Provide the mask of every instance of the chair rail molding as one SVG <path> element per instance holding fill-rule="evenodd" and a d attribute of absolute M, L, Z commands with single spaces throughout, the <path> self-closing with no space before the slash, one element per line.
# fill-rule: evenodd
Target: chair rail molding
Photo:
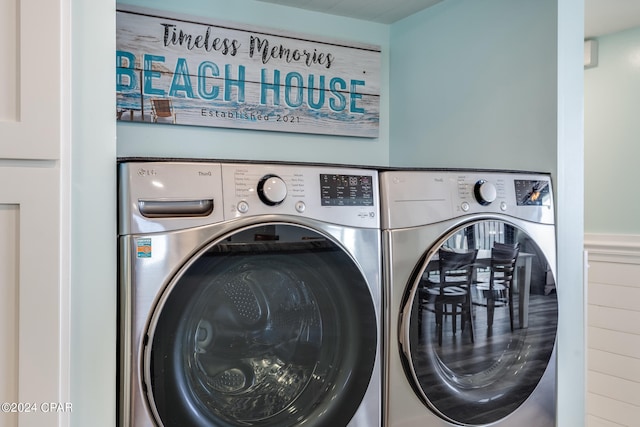
<path fill-rule="evenodd" d="M 595 261 L 621 263 L 640 264 L 640 235 L 597 234 L 595 233 L 585 233 L 584 246 L 588 253 L 589 260 Z"/>

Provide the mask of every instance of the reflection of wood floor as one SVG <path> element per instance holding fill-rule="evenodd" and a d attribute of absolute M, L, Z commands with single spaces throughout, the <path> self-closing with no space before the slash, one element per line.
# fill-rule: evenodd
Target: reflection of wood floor
<path fill-rule="evenodd" d="M 455 418 L 471 423 L 481 423 L 490 422 L 503 417 L 520 405 L 534 389 L 545 370 L 554 345 L 557 326 L 557 299 L 555 292 L 547 296 L 530 294 L 529 315 L 529 327 L 523 330 L 519 327 L 516 297 L 514 312 L 514 332 L 510 331 L 509 310 L 505 307 L 496 308 L 493 327 L 487 328 L 486 307 L 474 306 L 474 334 L 475 342 L 471 342 L 469 327 L 461 333 L 459 317 L 457 334 L 453 335 L 451 317 L 445 315 L 442 346 L 438 346 L 434 313 L 425 309 L 423 314 L 422 339 L 418 338 L 416 328 L 412 337 L 412 348 L 416 350 L 413 361 L 418 379 L 429 400 L 445 414 L 456 414 Z M 430 360 L 439 360 L 450 370 L 449 375 L 461 381 L 462 387 L 467 389 L 463 398 L 451 389 L 451 380 L 444 381 L 442 371 L 434 368 Z M 495 398 L 495 404 L 487 403 L 469 404 Z"/>

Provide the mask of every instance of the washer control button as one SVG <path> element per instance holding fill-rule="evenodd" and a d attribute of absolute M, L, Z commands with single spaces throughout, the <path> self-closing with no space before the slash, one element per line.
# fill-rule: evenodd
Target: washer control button
<path fill-rule="evenodd" d="M 249 204 L 245 201 L 240 201 L 237 205 L 237 211 L 243 214 L 248 212 L 249 210 Z"/>
<path fill-rule="evenodd" d="M 283 179 L 275 175 L 270 174 L 263 177 L 259 182 L 257 187 L 258 195 L 262 202 L 270 206 L 275 206 L 283 202 L 287 195 L 287 186 Z"/>
<path fill-rule="evenodd" d="M 500 208 L 502 211 L 506 211 L 508 207 L 506 202 L 503 201 L 502 203 L 501 201 Z"/>
<path fill-rule="evenodd" d="M 486 206 L 492 203 L 496 199 L 497 195 L 497 190 L 494 184 L 485 180 L 480 180 L 475 183 L 474 189 L 474 195 L 479 204 L 483 206 Z"/>
<path fill-rule="evenodd" d="M 295 203 L 295 208 L 297 212 L 302 213 L 305 211 L 306 207 L 305 203 L 303 201 L 299 201 Z"/>
<path fill-rule="evenodd" d="M 462 211 L 467 212 L 469 211 L 470 207 L 469 203 L 465 201 L 465 202 L 462 203 L 461 206 Z"/>

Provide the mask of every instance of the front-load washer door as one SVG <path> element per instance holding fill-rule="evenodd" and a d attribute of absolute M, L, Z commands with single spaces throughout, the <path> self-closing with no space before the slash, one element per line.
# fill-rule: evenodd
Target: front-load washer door
<path fill-rule="evenodd" d="M 444 420 L 455 425 L 486 425 L 502 420 L 517 410 L 532 394 L 549 368 L 555 372 L 552 362 L 558 322 L 558 308 L 553 270 L 553 238 L 537 242 L 523 230 L 508 222 L 492 219 L 466 223 L 450 231 L 425 253 L 408 286 L 401 315 L 400 338 L 401 355 L 406 373 L 416 393 L 428 408 Z"/>
<path fill-rule="evenodd" d="M 212 243 L 195 255 L 168 286 L 158 303 L 148 329 L 148 338 L 144 352 L 143 371 L 149 406 L 158 424 L 165 427 L 216 426 L 346 426 L 360 405 L 372 375 L 378 345 L 375 307 L 366 281 L 354 262 L 341 247 L 321 234 L 299 225 L 268 224 L 243 229 Z"/>

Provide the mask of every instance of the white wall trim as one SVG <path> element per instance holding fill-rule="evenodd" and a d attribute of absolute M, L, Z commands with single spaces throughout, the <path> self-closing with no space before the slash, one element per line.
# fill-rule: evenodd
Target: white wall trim
<path fill-rule="evenodd" d="M 636 425 L 640 399 L 635 391 L 639 386 L 638 377 L 627 373 L 640 372 L 640 357 L 638 351 L 640 328 L 636 319 L 640 318 L 640 290 L 636 278 L 640 270 L 640 235 L 591 234 L 586 233 L 584 239 L 585 250 L 589 259 L 587 342 L 587 401 L 586 410 L 588 424 L 626 426 Z"/>
<path fill-rule="evenodd" d="M 60 329 L 59 333 L 60 345 L 60 396 L 63 402 L 68 402 L 73 404 L 71 396 L 71 257 L 71 244 L 72 228 L 71 224 L 72 208 L 71 162 L 72 158 L 72 112 L 71 108 L 72 84 L 72 9 L 71 0 L 60 0 L 60 6 L 61 73 L 60 86 L 60 181 L 60 250 L 62 255 L 60 259 Z M 63 411 L 58 414 L 58 427 L 67 427 L 71 425 L 71 411 Z"/>
<path fill-rule="evenodd" d="M 590 261 L 595 261 L 619 263 L 640 264 L 640 235 L 623 235 L 586 233 L 584 240 L 585 249 L 588 251 Z"/>

